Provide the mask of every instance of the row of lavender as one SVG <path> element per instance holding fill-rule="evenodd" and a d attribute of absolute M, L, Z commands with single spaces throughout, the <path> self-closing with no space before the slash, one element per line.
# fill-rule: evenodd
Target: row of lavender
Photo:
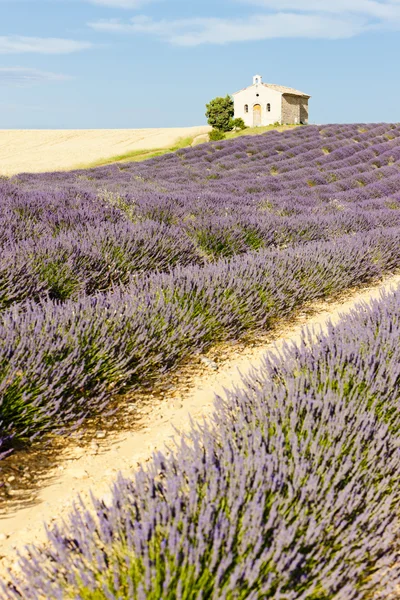
<path fill-rule="evenodd" d="M 309 127 L 282 134 L 275 133 L 189 149 L 143 163 L 58 174 L 22 175 L 0 183 L 0 309 L 29 298 L 37 300 L 44 297 L 63 301 L 128 283 L 132 275 L 147 270 L 167 271 L 177 265 L 202 265 L 220 258 L 271 247 L 279 248 L 311 241 L 332 239 L 345 235 L 400 224 L 399 127 L 391 125 L 349 126 Z"/>
<path fill-rule="evenodd" d="M 249 375 L 241 388 L 228 392 L 227 399 L 218 401 L 212 424 L 197 426 L 173 456 L 156 455 L 152 463 L 127 480 L 120 477 L 107 504 L 94 499 L 94 508 L 81 506 L 72 513 L 67 523 L 51 532 L 46 547 L 32 547 L 21 563 L 23 576 L 12 576 L 12 584 L 2 586 L 6 600 L 72 599 L 125 600 L 192 599 L 231 600 L 268 598 L 291 600 L 388 600 L 400 580 L 400 563 L 398 559 L 398 510 L 400 498 L 399 418 L 400 382 L 400 290 L 368 305 L 360 305 L 337 326 L 315 340 L 306 333 L 300 346 L 286 347 L 282 357 L 266 357 L 261 368 Z"/>
<path fill-rule="evenodd" d="M 97 294 L 61 304 L 50 301 L 15 305 L 0 314 L 0 394 L 1 400 L 0 437 L 3 441 L 3 450 L 53 431 L 62 432 L 66 426 L 78 426 L 86 417 L 102 413 L 113 395 L 148 384 L 195 351 L 200 351 L 220 340 L 236 339 L 245 332 L 269 327 L 274 321 L 290 314 L 305 303 L 378 278 L 400 267 L 399 226 L 369 233 L 346 236 L 337 241 L 312 243 L 284 250 L 267 250 L 251 253 L 203 267 L 196 266 L 180 267 L 169 273 L 151 273 L 132 279 L 128 286 L 108 293 Z"/>
<path fill-rule="evenodd" d="M 178 265 L 204 265 L 215 260 L 265 248 L 282 248 L 319 240 L 327 241 L 352 233 L 365 232 L 390 226 L 400 226 L 400 211 L 383 207 L 372 210 L 356 208 L 346 211 L 336 210 L 318 213 L 283 216 L 266 213 L 254 207 L 237 207 L 238 214 L 218 216 L 222 199 L 207 197 L 207 203 L 213 209 L 207 212 L 203 203 L 203 215 L 194 220 L 186 218 L 193 206 L 192 199 L 152 198 L 160 212 L 169 213 L 182 211 L 181 217 L 175 219 L 179 224 L 165 224 L 167 217 L 158 221 L 139 217 L 134 222 L 126 218 L 125 212 L 102 202 L 92 195 L 78 200 L 71 194 L 20 197 L 14 198 L 9 194 L 2 197 L 0 188 L 0 203 L 3 217 L 0 221 L 3 231 L 0 264 L 0 310 L 28 298 L 36 300 L 47 297 L 56 300 L 77 299 L 83 294 L 90 294 L 128 283 L 132 275 L 146 271 L 167 271 Z"/>

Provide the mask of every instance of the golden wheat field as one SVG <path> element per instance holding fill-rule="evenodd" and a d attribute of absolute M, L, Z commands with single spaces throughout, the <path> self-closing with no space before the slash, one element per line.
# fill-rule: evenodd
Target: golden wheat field
<path fill-rule="evenodd" d="M 174 145 L 187 138 L 195 138 L 208 132 L 210 128 L 206 126 L 153 129 L 87 130 L 0 130 L 0 175 L 7 176 L 23 172 L 40 172 L 72 169 L 142 150 L 150 150 L 166 148 Z"/>

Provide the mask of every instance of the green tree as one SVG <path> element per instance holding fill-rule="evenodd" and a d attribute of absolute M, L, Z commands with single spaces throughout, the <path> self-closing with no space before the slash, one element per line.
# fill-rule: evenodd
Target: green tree
<path fill-rule="evenodd" d="M 228 94 L 225 98 L 221 97 L 218 97 L 210 101 L 206 106 L 206 116 L 209 124 L 214 128 L 224 132 L 229 131 L 232 129 L 231 121 L 234 115 L 234 102 Z"/>

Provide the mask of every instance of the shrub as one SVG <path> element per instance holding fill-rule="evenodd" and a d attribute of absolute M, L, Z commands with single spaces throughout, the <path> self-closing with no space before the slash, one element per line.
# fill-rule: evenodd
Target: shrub
<path fill-rule="evenodd" d="M 247 128 L 247 127 L 242 118 L 234 118 L 236 119 L 231 119 L 230 123 L 231 129 L 236 130 L 243 130 Z"/>
<path fill-rule="evenodd" d="M 221 130 L 214 128 L 213 128 L 209 134 L 209 137 L 210 141 L 217 141 L 225 139 L 225 133 Z"/>

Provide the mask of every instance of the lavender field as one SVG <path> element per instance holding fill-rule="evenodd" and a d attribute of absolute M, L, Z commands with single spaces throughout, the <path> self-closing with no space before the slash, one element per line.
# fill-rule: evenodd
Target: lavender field
<path fill-rule="evenodd" d="M 400 125 L 344 125 L 320 128 L 311 126 L 280 134 L 273 131 L 266 135 L 203 145 L 141 163 L 131 163 L 69 173 L 23 174 L 0 181 L 0 318 L 0 437 L 3 453 L 52 433 L 63 433 L 105 410 L 114 395 L 149 384 L 190 355 L 222 340 L 235 339 L 249 331 L 264 329 L 308 302 L 375 279 L 400 267 Z"/>
<path fill-rule="evenodd" d="M 150 386 L 189 357 L 219 342 L 265 331 L 309 303 L 373 281 L 400 269 L 400 124 L 313 126 L 197 146 L 141 163 L 129 163 L 70 173 L 23 174 L 0 181 L 0 456 L 35 443 L 35 448 L 54 434 L 66 435 L 93 417 L 104 415 L 118 395 L 122 411 L 125 392 Z M 396 292 L 369 306 L 362 306 L 316 342 L 309 338 L 277 359 L 266 358 L 263 367 L 217 405 L 213 423 L 193 429 L 192 436 L 173 457 L 159 456 L 131 479 L 117 481 L 111 507 L 95 500 L 95 512 L 82 506 L 64 527 L 52 531 L 48 547 L 32 549 L 23 566 L 24 575 L 3 586 L 4 598 L 104 600 L 129 599 L 211 599 L 352 600 L 389 598 L 400 578 L 398 554 L 399 456 L 398 427 L 400 295 Z"/>

